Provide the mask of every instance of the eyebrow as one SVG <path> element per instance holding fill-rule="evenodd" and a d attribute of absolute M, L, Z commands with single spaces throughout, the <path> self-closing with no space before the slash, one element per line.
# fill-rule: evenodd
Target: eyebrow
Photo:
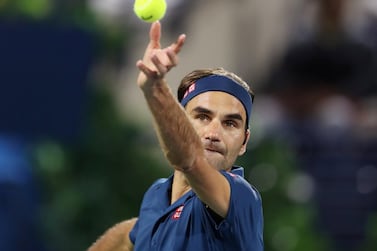
<path fill-rule="evenodd" d="M 195 107 L 192 111 L 198 113 L 212 114 L 214 113 L 210 110 L 203 107 L 197 106 L 199 107 Z"/>
<path fill-rule="evenodd" d="M 195 107 L 192 111 L 192 112 L 208 114 L 210 115 L 214 113 L 210 110 L 203 107 L 197 106 L 199 107 Z M 233 114 L 228 114 L 224 116 L 228 119 L 231 119 L 238 120 L 242 122 L 243 120 L 242 116 L 238 113 L 231 113 Z"/>
<path fill-rule="evenodd" d="M 225 116 L 229 119 L 231 119 L 238 120 L 242 122 L 243 120 L 242 116 L 238 113 L 233 113 L 235 114 L 229 114 Z"/>

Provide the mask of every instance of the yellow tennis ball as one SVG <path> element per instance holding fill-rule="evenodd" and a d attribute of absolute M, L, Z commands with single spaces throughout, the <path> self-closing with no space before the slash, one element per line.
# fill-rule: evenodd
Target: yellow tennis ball
<path fill-rule="evenodd" d="M 167 6 L 165 0 L 135 0 L 134 7 L 134 11 L 137 16 L 142 20 L 148 22 L 152 22 L 162 19 L 165 14 Z"/>

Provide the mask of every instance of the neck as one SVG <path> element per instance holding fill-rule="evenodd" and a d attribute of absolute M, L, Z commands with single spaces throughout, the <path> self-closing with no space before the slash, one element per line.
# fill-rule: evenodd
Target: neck
<path fill-rule="evenodd" d="M 186 178 L 183 173 L 177 170 L 174 172 L 174 176 L 172 185 L 171 200 L 171 204 L 172 204 L 180 198 L 186 193 L 191 190 L 191 188 Z"/>

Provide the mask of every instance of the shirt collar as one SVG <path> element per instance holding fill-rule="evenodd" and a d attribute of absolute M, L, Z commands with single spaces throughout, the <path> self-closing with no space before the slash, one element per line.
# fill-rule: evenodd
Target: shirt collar
<path fill-rule="evenodd" d="M 236 174 L 242 177 L 244 177 L 244 168 L 239 166 L 233 166 L 230 172 L 234 174 Z"/>

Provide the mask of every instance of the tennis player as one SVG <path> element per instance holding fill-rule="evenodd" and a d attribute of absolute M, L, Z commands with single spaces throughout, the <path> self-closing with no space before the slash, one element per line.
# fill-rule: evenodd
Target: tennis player
<path fill-rule="evenodd" d="M 176 42 L 165 48 L 160 46 L 161 28 L 160 22 L 153 22 L 150 31 L 150 40 L 143 58 L 136 63 L 140 73 L 136 82 L 143 93 L 154 120 L 154 126 L 162 149 L 173 170 L 173 174 L 167 178 L 157 180 L 145 193 L 138 218 L 127 220 L 112 227 L 90 247 L 89 251 L 131 250 L 140 251 L 210 251 L 214 250 L 235 251 L 263 251 L 263 219 L 261 198 L 257 190 L 243 178 L 243 168 L 234 165 L 237 158 L 245 153 L 250 136 L 249 123 L 254 95 L 247 84 L 238 76 L 221 68 L 195 70 L 184 77 L 178 89 L 178 101 L 174 96 L 165 79 L 166 74 L 178 64 L 178 54 L 185 41 L 185 35 L 180 35 Z"/>

